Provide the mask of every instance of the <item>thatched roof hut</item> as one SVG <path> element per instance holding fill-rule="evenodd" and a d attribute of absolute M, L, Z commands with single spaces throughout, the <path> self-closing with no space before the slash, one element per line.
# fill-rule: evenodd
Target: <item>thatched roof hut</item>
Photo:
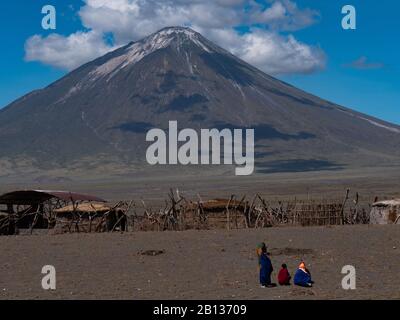
<path fill-rule="evenodd" d="M 400 199 L 395 199 L 391 200 L 387 200 L 374 203 L 371 210 L 370 215 L 370 224 L 400 224 Z"/>
<path fill-rule="evenodd" d="M 55 233 L 74 232 L 104 232 L 117 230 L 124 231 L 126 230 L 127 217 L 124 211 L 117 207 L 112 207 L 104 203 L 86 203 L 71 204 L 58 209 L 54 210 L 56 222 Z"/>

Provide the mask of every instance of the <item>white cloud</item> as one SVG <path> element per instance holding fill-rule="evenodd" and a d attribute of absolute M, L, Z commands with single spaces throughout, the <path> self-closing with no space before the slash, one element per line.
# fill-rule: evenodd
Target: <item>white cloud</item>
<path fill-rule="evenodd" d="M 310 9 L 300 9 L 293 1 L 287 0 L 270 1 L 270 6 L 265 9 L 252 0 L 125 0 L 85 0 L 85 5 L 80 9 L 79 14 L 83 24 L 90 31 L 74 33 L 67 37 L 55 34 L 45 38 L 35 35 L 26 41 L 26 61 L 40 61 L 46 64 L 70 70 L 105 53 L 113 48 L 106 44 L 102 35 L 106 33 L 112 33 L 116 47 L 137 40 L 166 26 L 189 26 L 200 32 L 206 37 L 252 64 L 271 74 L 312 72 L 322 68 L 325 60 L 323 52 L 319 49 L 297 41 L 293 35 L 285 36 L 280 34 L 279 30 L 292 31 L 305 27 L 315 22 L 317 13 Z M 250 33 L 238 34 L 233 28 L 240 25 L 250 26 Z M 264 29 L 252 27 L 254 23 L 265 25 Z M 248 9 L 244 10 L 246 4 Z"/>
<path fill-rule="evenodd" d="M 238 24 L 243 20 L 241 11 L 236 8 L 238 0 L 225 0 L 214 1 L 208 0 L 200 1 L 166 0 L 162 1 L 150 0 L 144 0 L 140 1 L 132 0 L 114 0 L 110 1 L 96 0 L 86 0 L 86 5 L 81 9 L 79 14 L 85 27 L 104 32 L 112 32 L 115 38 L 118 43 L 124 43 L 141 38 L 166 26 L 177 26 L 175 25 L 197 26 L 206 29 L 232 27 Z M 118 7 L 115 2 L 119 3 Z"/>
<path fill-rule="evenodd" d="M 320 48 L 307 45 L 298 41 L 292 35 L 286 36 L 282 36 L 270 31 L 259 29 L 254 29 L 249 33 L 242 35 L 238 34 L 232 30 L 218 30 L 211 33 L 210 37 L 214 39 L 224 47 L 247 62 L 272 75 L 295 73 L 310 73 L 324 68 L 326 58 L 324 53 Z"/>
<path fill-rule="evenodd" d="M 317 22 L 320 17 L 318 11 L 307 8 L 305 9 L 299 9 L 295 2 L 288 0 L 273 0 L 271 6 L 264 10 L 255 10 L 251 16 L 251 19 L 255 22 L 263 24 L 270 28 L 270 29 L 282 31 L 295 31 L 309 26 Z"/>
<path fill-rule="evenodd" d="M 261 31 L 258 31 L 242 36 L 242 43 L 240 47 L 231 50 L 235 52 L 245 60 L 270 74 L 308 73 L 322 69 L 325 65 L 325 56 L 322 50 L 318 48 L 312 47 L 298 41 L 291 35 L 287 37 L 283 37 L 276 34 Z"/>
<path fill-rule="evenodd" d="M 101 34 L 92 31 L 90 32 L 78 32 L 66 37 L 56 34 L 52 34 L 45 38 L 38 35 L 34 35 L 27 40 L 25 44 L 25 61 L 38 61 L 59 68 L 70 70 L 85 63 L 92 58 L 103 55 L 113 49 L 113 48 L 105 44 Z"/>
<path fill-rule="evenodd" d="M 260 12 L 255 16 L 259 16 L 258 17 L 257 21 L 262 22 L 268 23 L 272 21 L 275 21 L 284 19 L 286 14 L 286 10 L 283 4 L 282 3 L 277 1 L 273 3 L 271 7 L 262 12 Z"/>

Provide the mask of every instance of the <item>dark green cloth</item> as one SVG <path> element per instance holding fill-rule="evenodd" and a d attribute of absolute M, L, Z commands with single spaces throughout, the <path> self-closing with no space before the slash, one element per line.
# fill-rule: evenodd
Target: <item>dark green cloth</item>
<path fill-rule="evenodd" d="M 267 246 L 266 245 L 263 241 L 262 243 L 258 243 L 257 245 L 257 249 L 261 249 Z"/>
<path fill-rule="evenodd" d="M 257 249 L 262 249 L 266 248 L 266 244 L 263 242 L 257 244 Z M 260 266 L 261 262 L 261 256 L 258 256 L 258 263 Z"/>

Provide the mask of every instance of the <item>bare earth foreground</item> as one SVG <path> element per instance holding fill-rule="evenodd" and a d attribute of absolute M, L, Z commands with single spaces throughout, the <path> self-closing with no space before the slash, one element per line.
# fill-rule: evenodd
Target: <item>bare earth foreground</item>
<path fill-rule="evenodd" d="M 1 237 L 0 296 L 4 299 L 207 299 L 400 299 L 400 226 L 363 226 L 310 227 L 293 227 L 226 231 L 222 230 L 148 233 L 42 235 Z M 292 274 L 301 257 L 307 262 L 316 283 L 312 289 L 304 289 L 292 286 L 263 289 L 258 286 L 257 261 L 255 255 L 255 245 L 261 241 L 267 242 L 275 269 L 273 277 L 275 281 L 280 263 L 286 262 Z M 41 270 L 43 265 L 54 265 L 57 271 L 57 290 L 50 292 L 41 289 Z M 357 271 L 357 290 L 347 292 L 341 288 L 342 267 L 348 264 L 355 266 Z M 166 250 L 163 254 L 152 256 L 139 254 L 147 250 Z"/>

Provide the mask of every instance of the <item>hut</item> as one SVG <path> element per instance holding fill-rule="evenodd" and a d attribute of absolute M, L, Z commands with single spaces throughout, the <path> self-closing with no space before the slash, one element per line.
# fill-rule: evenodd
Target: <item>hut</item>
<path fill-rule="evenodd" d="M 245 227 L 248 223 L 246 213 L 248 210 L 249 206 L 247 201 L 240 201 L 232 199 L 222 199 L 218 198 L 209 200 L 189 203 L 188 212 L 192 214 L 192 222 L 188 225 L 200 225 L 200 227 L 204 227 L 204 225 L 211 229 L 215 228 L 220 229 L 228 227 L 232 225 L 237 228 L 240 227 Z M 196 221 L 195 217 L 197 217 L 201 221 Z"/>
<path fill-rule="evenodd" d="M 56 223 L 55 229 L 55 233 L 78 232 L 82 232 L 86 233 L 95 232 L 127 231 L 127 218 L 125 212 L 120 208 L 116 207 L 112 207 L 104 203 L 83 203 L 79 204 L 73 204 L 54 210 Z"/>
<path fill-rule="evenodd" d="M 376 202 L 372 205 L 372 208 L 370 214 L 370 224 L 400 224 L 400 199 L 394 199 L 392 200 L 388 200 Z"/>
<path fill-rule="evenodd" d="M 7 193 L 0 196 L 0 213 L 2 216 L 2 229 L 0 233 L 14 234 L 20 229 L 45 229 L 54 227 L 53 210 L 65 206 L 69 203 L 76 204 L 86 202 L 107 202 L 99 197 L 82 194 L 66 191 L 40 190 L 21 190 Z"/>

